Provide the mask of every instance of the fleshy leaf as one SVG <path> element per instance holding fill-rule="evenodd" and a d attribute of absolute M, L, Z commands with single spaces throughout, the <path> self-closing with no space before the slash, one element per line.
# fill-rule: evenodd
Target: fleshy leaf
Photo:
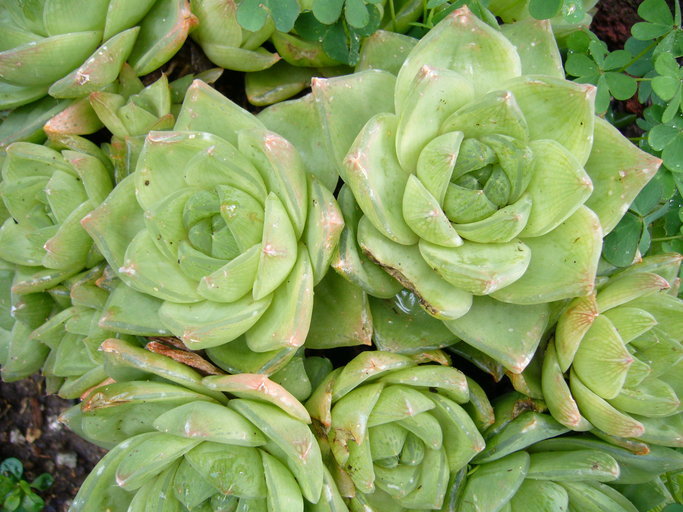
<path fill-rule="evenodd" d="M 268 296 L 256 302 L 248 295 L 239 300 L 231 303 L 218 303 L 205 301 L 193 304 L 180 304 L 166 301 L 158 311 L 163 324 L 167 328 L 177 336 L 191 349 L 197 349 L 217 346 L 236 339 L 254 325 L 270 304 L 273 296 Z"/>
<path fill-rule="evenodd" d="M 506 80 L 521 74 L 521 62 L 512 44 L 500 33 L 477 18 L 466 6 L 453 12 L 431 30 L 425 37 L 421 39 L 409 55 L 398 74 L 395 103 L 397 112 L 401 110 L 400 106 L 407 100 L 411 83 L 418 70 L 424 66 L 450 69 L 461 74 L 472 83 L 474 90 L 483 93 L 493 89 Z"/>
<path fill-rule="evenodd" d="M 475 297 L 470 311 L 461 318 L 445 322 L 446 326 L 455 334 L 471 345 L 500 362 L 513 373 L 521 373 L 529 363 L 538 345 L 549 318 L 548 304 L 542 304 L 527 306 L 502 303 L 487 296 Z"/>
<path fill-rule="evenodd" d="M 493 296 L 499 300 L 520 304 L 532 304 L 552 301 L 586 295 L 592 292 L 599 258 L 602 246 L 602 233 L 597 216 L 585 206 L 581 206 L 575 213 L 548 234 L 534 238 L 521 239 L 531 249 L 531 260 L 525 274 L 514 283 L 494 293 Z"/>
<path fill-rule="evenodd" d="M 586 203 L 599 217 L 605 235 L 612 231 L 637 195 L 640 191 L 655 174 L 661 164 L 661 160 L 642 151 L 632 144 L 615 128 L 603 119 L 596 118 L 593 147 L 585 167 L 593 183 L 594 191 Z"/>
<path fill-rule="evenodd" d="M 532 256 L 527 246 L 518 240 L 503 244 L 478 244 L 474 242 L 468 242 L 459 247 L 441 247 L 421 240 L 419 244 L 420 253 L 430 267 L 434 269 L 444 280 L 456 287 L 476 295 L 488 295 L 509 285 L 519 279 L 527 270 Z"/>
<path fill-rule="evenodd" d="M 593 143 L 593 133 L 595 120 L 594 103 L 595 87 L 591 85 L 582 85 L 556 78 L 535 76 L 537 77 L 521 77 L 505 84 L 513 94 L 527 122 L 531 139 L 549 139 L 557 141 L 572 153 L 579 165 L 584 165 L 588 159 Z"/>
<path fill-rule="evenodd" d="M 520 234 L 521 238 L 541 236 L 554 229 L 576 211 L 586 200 L 590 195 L 593 189 L 590 179 L 571 153 L 560 144 L 551 140 L 538 140 L 529 144 L 534 156 L 533 173 L 527 190 L 532 202 L 532 207 L 528 222 Z"/>
<path fill-rule="evenodd" d="M 543 361 L 542 378 L 542 387 L 544 398 L 549 410 L 555 419 L 572 430 L 579 431 L 588 430 L 592 427 L 582 415 L 572 395 L 559 364 L 555 348 L 555 343 L 551 342 L 547 346 Z"/>
<path fill-rule="evenodd" d="M 351 147 L 343 162 L 345 181 L 353 192 L 357 202 L 373 226 L 391 240 L 404 245 L 410 245 L 418 242 L 418 237 L 409 227 L 404 219 L 400 208 L 406 184 L 410 175 L 398 162 L 394 148 L 398 118 L 392 114 L 378 114 L 365 125 Z"/>
<path fill-rule="evenodd" d="M 535 74 L 552 76 L 557 78 L 564 79 L 565 75 L 559 50 L 553 32 L 550 21 L 546 20 L 538 20 L 526 19 L 511 23 L 506 23 L 501 26 L 501 32 L 514 44 L 522 62 L 522 74 L 527 75 Z"/>
<path fill-rule="evenodd" d="M 396 132 L 396 154 L 401 165 L 406 171 L 414 172 L 421 152 L 427 143 L 433 138 L 439 134 L 442 123 L 450 113 L 457 110 L 471 99 L 474 95 L 472 85 L 459 73 L 446 69 L 432 68 L 428 66 L 423 66 L 416 75 L 412 84 L 406 101 L 397 112 L 399 120 Z M 460 128 L 445 127 L 444 131 L 456 131 Z"/>
<path fill-rule="evenodd" d="M 269 308 L 246 334 L 247 343 L 250 349 L 259 352 L 265 352 L 288 347 L 297 348 L 304 344 L 308 331 L 313 310 L 313 290 L 314 282 L 313 271 L 308 253 L 303 246 L 299 245 L 297 260 L 282 285 L 275 291 Z"/>
<path fill-rule="evenodd" d="M 386 271 L 404 286 L 414 292 L 419 298 L 426 311 L 437 318 L 446 319 L 458 318 L 466 313 L 469 309 L 472 298 L 471 294 L 448 283 L 425 262 L 417 246 L 406 246 L 395 243 L 385 237 L 375 229 L 367 218 L 363 218 L 359 224 L 359 231 L 358 235 L 359 243 L 363 250 L 373 260 L 379 263 L 382 267 Z"/>
<path fill-rule="evenodd" d="M 618 395 L 622 388 L 630 366 L 633 360 L 618 332 L 606 316 L 598 315 L 595 319 L 583 338 L 574 358 L 573 363 L 574 372 L 579 376 L 584 384 L 599 396 L 605 399 L 613 399 Z"/>
<path fill-rule="evenodd" d="M 312 79 L 313 96 L 323 130 L 323 142 L 327 150 L 331 155 L 343 178 L 345 178 L 341 165 L 354 140 L 367 121 L 376 114 L 393 112 L 393 98 L 386 92 L 394 89 L 395 77 L 390 73 L 377 70 L 369 70 L 331 79 Z"/>

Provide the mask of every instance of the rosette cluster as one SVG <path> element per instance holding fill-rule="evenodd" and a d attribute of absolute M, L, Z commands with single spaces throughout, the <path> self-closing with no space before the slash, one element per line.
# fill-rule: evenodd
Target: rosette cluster
<path fill-rule="evenodd" d="M 456 475 L 484 446 L 484 441 L 469 413 L 461 406 L 471 400 L 466 376 L 452 367 L 433 365 L 418 365 L 419 359 L 388 352 L 373 351 L 362 353 L 345 366 L 332 372 L 313 394 L 307 404 L 321 443 L 329 449 L 329 461 L 341 495 L 349 500 L 351 510 L 439 510 Z"/>
<path fill-rule="evenodd" d="M 542 389 L 550 410 L 557 419 L 573 430 L 595 429 L 619 438 L 633 438 L 657 445 L 683 447 L 683 416 L 681 412 L 681 378 L 683 366 L 683 301 L 669 292 L 678 275 L 681 259 L 680 254 L 665 254 L 647 258 L 613 276 L 592 295 L 573 300 L 559 319 L 554 341 L 547 346 L 543 362 Z M 564 372 L 568 372 L 569 384 L 565 381 Z"/>
<path fill-rule="evenodd" d="M 117 182 L 130 173 L 147 130 L 152 127 L 159 129 L 172 127 L 175 118 L 171 112 L 173 101 L 180 101 L 192 77 L 170 84 L 164 77 L 145 88 L 129 67 L 118 79 L 121 94 L 93 92 L 93 103 L 97 105 L 97 123 L 104 121 L 119 137 L 101 148 L 84 138 L 49 130 L 50 142 L 46 145 L 18 142 L 8 147 L 3 164 L 3 180 L 0 189 L 4 205 L 0 238 L 3 242 L 3 295 L 8 309 L 3 327 L 9 331 L 0 342 L 0 357 L 3 379 L 10 380 L 24 378 L 40 369 L 48 379 L 48 390 L 73 398 L 105 378 L 97 349 L 100 342 L 109 337 L 132 335 L 148 336 L 171 334 L 160 326 L 157 314 L 161 302 L 123 286 L 106 264 L 80 223 L 81 219 L 104 200 Z M 52 127 L 62 122 L 61 116 L 56 116 Z"/>
<path fill-rule="evenodd" d="M 306 339 L 313 306 L 313 287 L 324 276 L 344 222 L 332 193 L 314 179 L 307 177 L 296 149 L 282 137 L 266 130 L 258 120 L 200 81 L 192 83 L 172 131 L 149 133 L 140 154 L 135 172 L 121 182 L 105 201 L 82 221 L 84 226 L 119 277 L 131 288 L 163 301 L 159 313 L 162 325 L 192 349 L 216 347 L 241 337 L 251 350 L 271 355 L 292 354 Z"/>
<path fill-rule="evenodd" d="M 295 26 L 296 3 L 214 0 L 189 0 L 0 0 L 0 108 L 19 107 L 2 120 L 0 164 L 0 361 L 4 380 L 17 380 L 42 370 L 49 392 L 82 400 L 60 418 L 82 437 L 110 450 L 83 484 L 71 511 L 276 512 L 443 512 L 654 511 L 680 498 L 683 371 L 683 301 L 679 299 L 681 254 L 658 254 L 619 271 L 600 261 L 602 243 L 661 163 L 636 147 L 594 112 L 595 87 L 566 80 L 551 23 L 528 19 L 540 2 L 491 0 L 492 12 L 517 21 L 500 25 L 485 7 L 452 9 L 453 2 L 359 0 L 302 2 Z M 364 40 L 356 73 L 312 80 L 312 94 L 251 114 L 206 84 L 221 75 L 214 69 L 169 82 L 165 75 L 146 87 L 139 77 L 166 61 L 200 18 L 194 37 L 213 59 L 254 72 L 246 82 L 267 103 L 299 91 L 321 67 L 338 64 L 326 53 L 325 37 L 340 28 L 339 41 L 361 42 L 359 13 L 374 17 L 363 24 L 406 28 L 424 10 L 427 23 L 445 16 L 420 40 L 385 31 Z M 497 381 L 480 384 L 456 369 L 459 356 Z M 113 137 L 101 145 L 81 136 L 105 127 Z M 488 400 L 488 395 L 510 385 L 517 391 Z M 240 11 L 253 33 L 237 23 Z M 45 105 L 28 103 L 48 93 Z M 262 49 L 268 40 L 280 55 Z M 292 65 L 309 68 L 290 76 Z M 350 71 L 336 67 L 323 76 Z M 331 23 L 314 21 L 322 12 Z"/>
<path fill-rule="evenodd" d="M 111 162 L 97 146 L 87 141 L 74 141 L 73 146 L 60 146 L 62 151 L 37 144 L 18 142 L 9 147 L 4 159 L 0 187 L 4 207 L 1 215 L 3 222 L 0 232 L 0 256 L 3 268 L 3 295 L 7 307 L 6 321 L 2 326 L 9 331 L 0 341 L 0 360 L 3 366 L 2 373 L 4 379 L 15 380 L 27 377 L 41 368 L 49 351 L 48 347 L 32 337 L 32 332 L 52 316 L 69 305 L 69 288 L 78 278 L 79 273 L 101 262 L 102 257 L 94 247 L 90 238 L 80 225 L 81 218 L 95 207 L 113 187 Z M 54 346 L 58 340 L 50 340 Z"/>

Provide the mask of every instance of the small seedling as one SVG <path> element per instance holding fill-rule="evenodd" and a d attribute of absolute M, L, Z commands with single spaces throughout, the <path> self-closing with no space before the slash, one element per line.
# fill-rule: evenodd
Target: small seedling
<path fill-rule="evenodd" d="M 41 474 L 30 483 L 23 479 L 23 464 L 17 458 L 6 458 L 0 465 L 0 512 L 38 512 L 42 510 L 45 504 L 44 501 L 34 490 L 43 491 L 50 487 L 53 482 L 53 478 L 50 474 L 46 473 Z"/>

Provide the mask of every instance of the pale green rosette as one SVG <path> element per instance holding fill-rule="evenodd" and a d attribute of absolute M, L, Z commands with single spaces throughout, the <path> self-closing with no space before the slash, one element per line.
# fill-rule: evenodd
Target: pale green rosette
<path fill-rule="evenodd" d="M 307 112 L 323 126 L 323 140 L 302 145 L 308 153 L 320 157 L 320 146 L 346 183 L 362 213 L 344 248 L 357 248 L 417 296 L 426 312 L 442 321 L 456 335 L 503 364 L 510 372 L 519 373 L 528 365 L 547 326 L 551 312 L 549 303 L 592 293 L 604 234 L 612 230 L 638 192 L 655 173 L 660 161 L 638 149 L 594 113 L 594 87 L 564 80 L 559 52 L 548 23 L 513 24 L 500 31 L 480 21 L 465 7 L 450 14 L 409 51 L 397 77 L 386 71 L 371 69 L 344 77 L 314 80 L 312 96 L 275 109 L 266 118 L 272 125 L 283 126 L 279 121 L 288 112 Z M 361 258 L 356 266 L 348 256 L 345 265 L 334 265 L 373 296 L 380 284 Z"/>
<path fill-rule="evenodd" d="M 306 406 L 311 415 L 327 463 L 341 493 L 352 511 L 380 512 L 422 510 L 439 510 L 448 503 L 447 496 L 470 460 L 486 446 L 478 428 L 475 410 L 484 415 L 492 412 L 485 396 L 469 386 L 466 376 L 452 367 L 436 365 L 419 365 L 419 358 L 379 351 L 361 353 L 344 367 L 333 371 L 314 392 Z"/>
<path fill-rule="evenodd" d="M 108 377 L 104 369 L 100 345 L 107 338 L 120 338 L 138 345 L 144 342 L 137 336 L 161 336 L 171 334 L 162 328 L 157 313 L 162 301 L 130 290 L 118 280 L 112 270 L 102 264 L 68 278 L 44 291 L 30 291 L 41 283 L 39 277 L 26 273 L 26 267 L 9 268 L 2 272 L 4 314 L 1 318 L 0 361 L 2 380 L 13 381 L 25 378 L 40 371 L 46 378 L 46 391 L 67 398 L 77 398 L 90 388 L 99 384 Z"/>
<path fill-rule="evenodd" d="M 26 2 L 2 1 L 0 12 L 0 109 L 14 108 L 33 102 L 48 94 L 55 98 L 79 98 L 113 83 L 118 76 L 124 62 L 128 61 L 139 75 L 150 73 L 169 60 L 183 44 L 190 30 L 196 23 L 196 18 L 190 13 L 188 0 L 121 0 L 101 1 L 79 0 L 37 0 Z"/>
<path fill-rule="evenodd" d="M 556 419 L 573 430 L 592 430 L 618 444 L 628 444 L 632 438 L 648 444 L 675 447 L 683 447 L 683 415 L 681 411 L 681 397 L 683 393 L 683 301 L 669 293 L 670 286 L 676 281 L 681 261 L 680 254 L 665 254 L 649 257 L 613 276 L 592 295 L 573 300 L 559 319 L 554 339 L 548 346 L 544 355 L 541 381 L 544 399 Z"/>
<path fill-rule="evenodd" d="M 88 102 L 88 93 L 103 90 L 117 92 L 116 79 L 129 62 L 133 74 L 140 76 L 150 73 L 163 65 L 178 51 L 197 22 L 190 11 L 188 0 L 34 0 L 27 2 L 3 1 L 0 6 L 0 109 L 13 109 L 0 125 L 0 151 L 15 141 L 43 142 L 47 133 L 92 134 L 104 126 Z"/>
<path fill-rule="evenodd" d="M 94 389 L 81 404 L 68 411 L 62 419 L 86 438 L 112 449 L 98 464 L 83 484 L 71 507 L 72 511 L 108 510 L 125 512 L 161 510 L 204 512 L 219 510 L 241 510 L 247 512 L 269 512 L 314 510 L 327 511 L 338 510 L 327 503 L 337 491 L 322 463 L 321 451 L 309 426 L 310 419 L 304 407 L 281 386 L 262 375 L 211 376 L 203 379 L 195 370 L 161 355 L 152 353 L 117 340 L 108 340 L 102 345 L 111 375 L 155 379 L 118 382 Z"/>
<path fill-rule="evenodd" d="M 622 492 L 632 486 L 656 485 L 662 473 L 679 470 L 683 465 L 683 455 L 670 448 L 656 447 L 650 452 L 635 452 L 615 446 L 589 435 L 562 436 L 568 429 L 547 414 L 544 403 L 514 392 L 499 397 L 494 404 L 495 422 L 482 432 L 487 445 L 458 476 L 450 488 L 442 511 L 465 512 L 556 512 L 601 510 L 613 512 L 635 512 L 643 509 L 635 507 L 646 501 L 633 501 Z"/>
<path fill-rule="evenodd" d="M 123 282 L 133 289 L 164 301 L 159 311 L 161 323 L 191 349 L 212 349 L 217 357 L 229 360 L 242 371 L 271 373 L 282 367 L 305 341 L 313 308 L 313 288 L 325 275 L 344 222 L 332 193 L 314 178 L 307 177 L 297 151 L 287 140 L 267 130 L 257 119 L 197 79 L 189 89 L 173 130 L 148 134 L 134 172 L 121 182 L 103 203 L 83 220 L 83 225 Z"/>
<path fill-rule="evenodd" d="M 2 169 L 1 196 L 9 215 L 0 228 L 0 258 L 23 268 L 22 274 L 30 272 L 34 275 L 33 282 L 19 287 L 15 286 L 15 293 L 21 294 L 45 291 L 65 279 L 98 263 L 102 258 L 79 221 L 105 199 L 113 187 L 111 162 L 97 146 L 81 138 L 77 143 L 80 150 L 68 148 L 60 150 L 31 143 L 19 142 L 9 145 Z"/>
<path fill-rule="evenodd" d="M 2 269 L 0 273 L 1 279 L 0 283 L 2 292 L 0 323 L 0 358 L 1 376 L 4 381 L 16 381 L 37 372 L 43 364 L 48 353 L 48 348 L 36 340 L 29 339 L 31 332 L 45 322 L 54 312 L 62 309 L 63 294 L 56 291 L 50 294 L 45 292 L 16 293 L 35 282 L 29 268 L 16 267 L 0 261 Z"/>

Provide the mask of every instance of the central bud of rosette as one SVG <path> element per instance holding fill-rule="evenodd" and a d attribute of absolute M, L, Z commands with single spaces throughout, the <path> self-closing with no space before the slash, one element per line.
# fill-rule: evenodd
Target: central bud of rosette
<path fill-rule="evenodd" d="M 534 226 L 528 227 L 532 210 L 532 191 L 528 190 L 535 168 L 535 149 L 542 156 L 560 144 L 554 143 L 549 149 L 541 143 L 530 143 L 526 123 L 511 91 L 489 93 L 478 101 L 460 108 L 445 120 L 441 128 L 442 134 L 427 142 L 414 165 L 407 153 L 402 161 L 415 172 L 407 180 L 402 203 L 402 214 L 407 225 L 419 238 L 419 250 L 426 262 L 451 284 L 475 295 L 489 294 L 512 283 L 521 277 L 529 266 L 531 251 L 517 236 L 534 235 Z M 590 180 L 586 175 L 585 199 L 590 193 Z M 426 76 L 434 75 L 426 68 L 421 71 Z"/>
<path fill-rule="evenodd" d="M 332 193 L 306 173 L 297 151 L 287 140 L 265 129 L 258 120 L 198 80 L 190 88 L 173 131 L 148 133 L 134 173 L 122 181 L 99 208 L 84 220 L 84 225 L 121 279 L 132 288 L 162 301 L 158 313 L 165 327 L 193 350 L 218 346 L 241 337 L 251 350 L 260 352 L 285 351 L 292 353 L 304 342 L 312 314 L 313 288 L 325 273 L 344 222 Z"/>

